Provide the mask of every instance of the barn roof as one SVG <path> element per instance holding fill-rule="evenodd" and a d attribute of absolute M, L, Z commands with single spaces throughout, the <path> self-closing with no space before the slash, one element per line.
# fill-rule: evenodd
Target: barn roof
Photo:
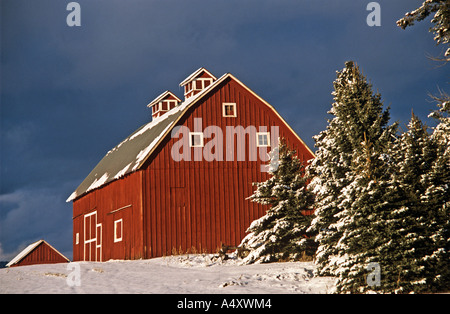
<path fill-rule="evenodd" d="M 23 250 L 6 265 L 6 267 L 10 267 L 11 266 L 17 264 L 29 254 L 36 248 L 43 243 L 47 245 L 56 252 L 69 262 L 71 261 L 68 259 L 53 247 L 47 242 L 44 240 L 39 240 L 29 245 Z"/>
<path fill-rule="evenodd" d="M 178 106 L 173 108 L 163 115 L 142 126 L 106 154 L 103 158 L 69 197 L 66 202 L 72 201 L 91 191 L 140 169 L 150 155 L 162 141 L 186 112 L 190 108 L 212 90 L 228 78 L 230 78 L 241 85 L 263 102 L 270 108 L 284 121 L 274 108 L 231 74 L 228 72 L 197 94 L 187 99 Z M 312 154 L 314 155 L 310 149 L 289 125 L 285 123 Z M 201 68 L 192 74 L 197 74 L 205 69 Z M 191 74 L 188 79 L 194 76 Z"/>
<path fill-rule="evenodd" d="M 143 164 L 151 153 L 171 130 L 181 116 L 198 100 L 225 79 L 227 75 L 225 75 L 199 93 L 189 98 L 178 106 L 172 109 L 162 116 L 155 118 L 149 123 L 142 126 L 106 154 L 103 158 L 77 188 L 69 197 L 65 202 L 70 202 L 92 190 L 93 190 L 122 177 L 127 174 L 138 170 Z"/>

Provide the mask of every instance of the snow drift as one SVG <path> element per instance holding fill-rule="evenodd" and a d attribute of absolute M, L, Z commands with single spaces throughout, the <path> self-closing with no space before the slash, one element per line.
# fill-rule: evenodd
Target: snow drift
<path fill-rule="evenodd" d="M 300 262 L 240 265 L 234 258 L 223 262 L 212 255 L 182 255 L 143 260 L 129 261 L 85 262 L 62 264 L 35 265 L 12 268 L 0 269 L 0 294 L 11 293 L 53 293 L 60 294 L 95 293 L 160 293 L 183 294 L 265 294 L 288 293 L 331 293 L 334 288 L 335 279 L 328 277 L 313 277 L 314 264 L 310 262 Z M 79 285 L 68 284 L 74 274 L 75 264 L 79 264 Z"/>

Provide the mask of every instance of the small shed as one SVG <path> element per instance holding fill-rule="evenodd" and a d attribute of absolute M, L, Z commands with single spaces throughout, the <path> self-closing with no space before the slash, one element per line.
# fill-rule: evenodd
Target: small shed
<path fill-rule="evenodd" d="M 6 267 L 12 267 L 29 265 L 40 264 L 47 264 L 60 263 L 71 262 L 68 258 L 63 255 L 48 243 L 44 240 L 40 240 L 29 245 L 7 264 Z"/>

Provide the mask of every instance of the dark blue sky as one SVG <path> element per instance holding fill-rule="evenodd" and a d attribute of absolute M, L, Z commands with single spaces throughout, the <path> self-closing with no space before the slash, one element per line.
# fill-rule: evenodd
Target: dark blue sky
<path fill-rule="evenodd" d="M 177 84 L 202 65 L 217 76 L 230 72 L 275 107 L 279 112 L 313 150 L 313 137 L 326 127 L 327 112 L 332 104 L 332 82 L 347 60 L 355 60 L 383 98 L 385 105 L 391 105 L 391 118 L 406 125 L 412 110 L 428 123 L 433 124 L 426 116 L 436 106 L 429 101 L 428 92 L 437 93 L 438 87 L 448 89 L 449 67 L 440 67 L 426 57 L 442 54 L 442 48 L 436 46 L 429 31 L 430 18 L 407 30 L 402 30 L 394 23 L 406 13 L 418 7 L 423 0 L 378 0 L 381 7 L 381 27 L 369 27 L 366 22 L 368 1 L 340 0 L 317 1 L 305 0 L 167 0 L 163 1 L 139 0 L 90 0 L 78 1 L 81 7 L 81 27 L 69 27 L 66 23 L 68 0 L 0 0 L 1 6 L 0 216 L 0 260 L 8 260 L 29 243 L 43 238 L 71 259 L 72 255 L 72 204 L 64 202 L 108 150 L 112 148 L 137 128 L 150 120 L 150 113 L 146 105 L 163 91 L 170 89 L 182 98 L 182 91 Z"/>

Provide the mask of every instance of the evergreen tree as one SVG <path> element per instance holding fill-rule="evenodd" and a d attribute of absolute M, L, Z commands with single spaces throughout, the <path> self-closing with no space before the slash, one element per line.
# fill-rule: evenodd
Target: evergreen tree
<path fill-rule="evenodd" d="M 423 177 L 422 182 L 426 188 L 420 199 L 430 214 L 426 236 L 432 239 L 432 250 L 427 253 L 424 257 L 425 266 L 431 269 L 427 283 L 434 289 L 431 291 L 447 291 L 450 286 L 450 178 L 450 97 L 444 93 L 439 98 L 435 98 L 438 102 L 439 109 L 433 112 L 430 116 L 436 119 L 439 123 L 435 128 L 431 136 L 432 141 L 436 144 L 437 155 L 429 170 Z"/>
<path fill-rule="evenodd" d="M 340 251 L 335 274 L 338 278 L 336 288 L 338 293 L 365 293 L 371 291 L 378 291 L 381 284 L 385 284 L 386 280 L 385 263 L 380 257 L 380 252 L 386 244 L 385 240 L 389 238 L 386 228 L 388 222 L 387 217 L 389 212 L 397 205 L 400 200 L 386 177 L 389 177 L 389 164 L 384 167 L 372 167 L 369 172 L 370 165 L 364 166 L 364 170 L 356 175 L 354 181 L 344 190 L 348 197 L 346 208 L 347 215 L 346 224 L 341 237 L 336 245 Z M 371 270 L 370 265 L 376 265 L 380 271 L 378 281 L 370 283 L 368 279 Z M 378 174 L 377 178 L 372 174 Z"/>
<path fill-rule="evenodd" d="M 432 240 L 427 235 L 430 230 L 429 220 L 435 214 L 420 200 L 426 188 L 422 180 L 429 170 L 436 157 L 436 148 L 427 131 L 427 127 L 418 118 L 413 113 L 407 131 L 403 133 L 393 148 L 393 155 L 397 168 L 392 178 L 398 186 L 399 194 L 403 201 L 400 207 L 393 210 L 389 215 L 391 240 L 385 245 L 385 251 L 389 250 L 386 265 L 384 265 L 386 276 L 384 292 L 408 293 L 425 291 L 427 284 L 428 270 L 423 264 L 422 259 L 433 246 Z"/>
<path fill-rule="evenodd" d="M 358 293 L 372 291 L 387 293 L 429 292 L 442 290 L 448 282 L 448 210 L 443 212 L 442 207 L 434 206 L 436 193 L 440 194 L 444 187 L 430 186 L 429 174 L 434 173 L 432 165 L 440 165 L 439 149 L 436 143 L 428 133 L 427 129 L 417 117 L 412 115 L 407 131 L 394 143 L 388 158 L 378 167 L 366 159 L 364 169 L 350 186 L 356 186 L 357 194 L 349 205 L 351 218 L 337 246 L 344 247 L 345 258 L 336 272 L 339 276 L 337 287 L 338 292 Z M 367 265 L 376 262 L 383 276 L 377 285 L 369 285 L 367 278 Z M 423 198 L 427 191 L 434 192 L 433 198 Z"/>
<path fill-rule="evenodd" d="M 426 173 L 422 176 L 421 181 L 425 190 L 420 196 L 421 203 L 425 207 L 428 214 L 428 227 L 424 236 L 432 240 L 422 259 L 422 267 L 428 271 L 427 276 L 422 282 L 426 281 L 427 291 L 447 291 L 450 284 L 450 199 L 450 153 L 449 149 L 450 139 L 450 120 L 449 116 L 450 108 L 450 96 L 442 91 L 440 96 L 431 96 L 438 104 L 439 109 L 428 116 L 437 119 L 439 123 L 431 135 L 431 139 L 436 147 L 436 156 Z M 438 45 L 443 45 L 446 50 L 443 57 L 433 59 L 446 62 L 450 62 L 450 0 L 426 0 L 420 7 L 413 11 L 406 13 L 405 17 L 397 21 L 397 25 L 404 29 L 434 13 L 431 23 L 435 24 L 429 31 L 434 33 L 434 39 Z"/>
<path fill-rule="evenodd" d="M 337 287 L 338 292 L 364 293 L 370 291 L 377 291 L 386 293 L 420 291 L 420 286 L 426 283 L 426 270 L 420 262 L 425 250 L 430 247 L 429 239 L 425 237 L 427 225 L 427 214 L 424 207 L 420 201 L 420 196 L 425 189 L 420 179 L 426 172 L 435 156 L 435 151 L 425 127 L 418 118 L 413 115 L 407 130 L 393 146 L 387 160 L 380 167 L 374 166 L 366 160 L 362 174 L 353 184 L 359 188 L 356 197 L 349 206 L 352 219 L 339 243 L 340 247 L 345 245 L 346 259 L 338 272 L 339 276 Z M 369 285 L 367 281 L 367 273 L 366 268 L 369 263 L 377 263 L 383 277 L 377 285 Z M 369 174 L 375 174 L 372 178 Z"/>
<path fill-rule="evenodd" d="M 307 237 L 306 231 L 312 218 L 304 214 L 304 210 L 312 210 L 313 194 L 306 189 L 306 180 L 304 176 L 304 166 L 295 155 L 295 151 L 290 150 L 282 139 L 279 146 L 272 151 L 269 169 L 270 177 L 267 181 L 256 183 L 257 189 L 249 199 L 254 202 L 270 206 L 266 214 L 253 222 L 247 230 L 248 234 L 242 241 L 239 248 L 249 250 L 248 256 L 244 258 L 244 263 L 284 261 L 301 259 L 306 254 L 312 256 L 315 250 L 314 242 Z"/>
<path fill-rule="evenodd" d="M 396 129 L 396 125 L 388 126 L 389 116 L 389 109 L 383 110 L 380 93 L 373 93 L 372 88 L 357 66 L 352 62 L 346 62 L 344 69 L 337 73 L 337 78 L 334 82 L 334 102 L 329 113 L 335 116 L 330 120 L 327 129 L 314 138 L 318 149 L 315 158 L 307 169 L 307 173 L 311 181 L 308 187 L 316 195 L 315 210 L 315 216 L 309 229 L 310 232 L 317 232 L 316 240 L 319 246 L 316 255 L 317 271 L 319 275 L 337 275 L 336 271 L 345 260 L 347 245 L 339 239 L 350 230 L 348 226 L 352 225 L 352 205 L 358 196 L 360 186 L 364 186 L 373 179 L 374 175 L 371 171 L 380 168 L 383 162 L 381 158 L 386 151 Z"/>
<path fill-rule="evenodd" d="M 442 178 L 449 175 L 448 169 L 450 165 L 447 158 L 447 170 L 443 166 L 442 162 L 443 153 L 438 141 L 427 132 L 427 127 L 413 114 L 407 130 L 394 145 L 392 154 L 397 168 L 392 177 L 392 184 L 397 190 L 397 194 L 401 201 L 400 206 L 391 211 L 387 217 L 388 224 L 386 229 L 389 236 L 380 251 L 380 260 L 384 261 L 383 269 L 385 278 L 381 291 L 386 292 L 404 293 L 417 292 L 432 292 L 442 290 L 446 283 L 448 288 L 448 274 L 449 260 L 448 249 L 449 239 L 448 226 L 449 212 L 445 208 L 445 202 L 438 201 L 449 197 L 442 193 L 448 193 L 448 184 L 443 184 Z M 435 175 L 438 168 L 439 174 Z"/>

